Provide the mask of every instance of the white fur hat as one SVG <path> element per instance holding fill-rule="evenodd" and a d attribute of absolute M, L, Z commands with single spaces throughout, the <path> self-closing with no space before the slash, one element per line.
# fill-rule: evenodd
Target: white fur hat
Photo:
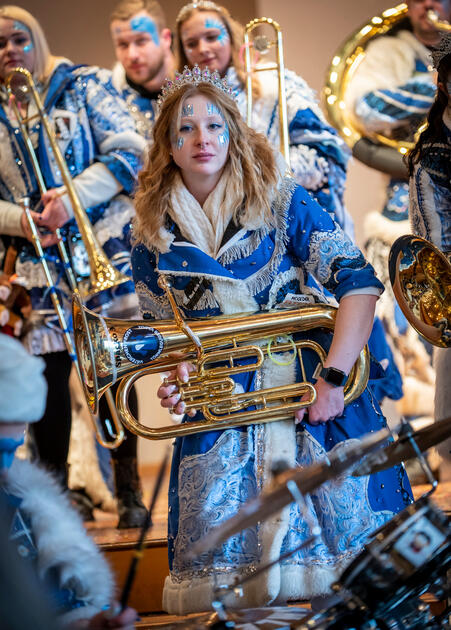
<path fill-rule="evenodd" d="M 0 333 L 0 422 L 34 422 L 40 420 L 44 414 L 47 394 L 47 384 L 43 372 L 45 368 L 45 364 L 43 360 L 28 353 L 20 342 L 10 336 Z"/>

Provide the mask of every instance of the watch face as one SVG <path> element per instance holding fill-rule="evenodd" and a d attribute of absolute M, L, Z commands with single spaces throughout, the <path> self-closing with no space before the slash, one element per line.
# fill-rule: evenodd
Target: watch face
<path fill-rule="evenodd" d="M 322 374 L 321 374 L 325 381 L 337 387 L 343 386 L 347 378 L 346 374 L 342 371 L 332 367 L 327 368 L 323 368 Z"/>

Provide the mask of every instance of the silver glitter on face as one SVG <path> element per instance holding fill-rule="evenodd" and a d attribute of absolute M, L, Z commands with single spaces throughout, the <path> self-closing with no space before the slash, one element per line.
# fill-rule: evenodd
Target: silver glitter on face
<path fill-rule="evenodd" d="M 182 108 L 182 116 L 193 116 L 194 114 L 194 108 L 192 104 L 185 104 Z"/>
<path fill-rule="evenodd" d="M 226 145 L 227 141 L 227 140 L 224 134 L 220 134 L 218 137 L 218 141 L 219 145 Z"/>
<path fill-rule="evenodd" d="M 184 144 L 184 139 L 183 137 L 179 137 L 177 140 L 176 147 L 179 150 L 181 150 Z"/>
<path fill-rule="evenodd" d="M 216 104 L 211 103 L 207 103 L 207 115 L 214 115 L 216 114 L 223 118 L 222 112 L 221 111 Z"/>

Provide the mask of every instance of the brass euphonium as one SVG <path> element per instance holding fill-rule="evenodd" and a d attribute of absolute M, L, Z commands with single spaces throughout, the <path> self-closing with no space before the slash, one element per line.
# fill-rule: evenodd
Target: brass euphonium
<path fill-rule="evenodd" d="M 322 94 L 326 113 L 330 123 L 339 131 L 352 150 L 355 157 L 367 165 L 380 171 L 388 173 L 394 177 L 407 178 L 407 171 L 402 158 L 414 146 L 413 142 L 402 141 L 377 133 L 369 133 L 360 127 L 347 102 L 346 97 L 353 76 L 365 56 L 368 44 L 376 37 L 387 34 L 394 26 L 407 17 L 407 5 L 403 3 L 386 10 L 380 15 L 375 16 L 352 33 L 336 52 L 326 73 L 325 85 Z"/>
<path fill-rule="evenodd" d="M 317 353 L 320 362 L 324 361 L 327 352 L 313 340 L 292 340 L 291 334 L 320 327 L 334 329 L 336 308 L 328 305 L 313 305 L 300 308 L 185 320 L 181 316 L 166 280 L 160 276 L 160 286 L 165 287 L 174 315 L 174 320 L 142 321 L 104 318 L 85 308 L 75 295 L 73 303 L 73 320 L 76 349 L 82 374 L 86 398 L 93 412 L 97 410 L 99 397 L 115 382 L 121 381 L 117 393 L 117 408 L 124 425 L 135 434 L 150 439 L 163 439 L 200 432 L 292 418 L 295 410 L 312 404 L 316 398 L 315 388 L 303 378 L 303 382 L 251 392 L 236 393 L 233 374 L 256 370 L 261 367 L 266 358 L 282 352 L 292 352 L 292 360 L 299 358 L 302 367 L 302 350 L 307 348 Z M 189 361 L 196 367 L 187 383 L 178 383 L 187 410 L 196 409 L 203 411 L 204 420 L 157 428 L 151 428 L 140 423 L 130 412 L 128 405 L 128 394 L 134 382 L 145 374 L 160 373 L 173 369 L 182 361 Z M 345 404 L 352 402 L 362 393 L 367 384 L 369 373 L 369 355 L 366 347 L 354 365 L 345 386 Z M 307 393 L 309 398 L 301 403 L 298 399 Z M 243 366 L 239 362 L 242 358 L 249 361 Z"/>
<path fill-rule="evenodd" d="M 282 32 L 279 24 L 271 18 L 262 17 L 253 20 L 246 25 L 244 36 L 245 65 L 247 81 L 247 124 L 252 128 L 252 110 L 253 106 L 252 83 L 252 74 L 256 72 L 277 71 L 278 81 L 278 102 L 280 151 L 290 169 L 289 142 L 285 81 L 285 68 L 284 64 Z M 276 57 L 276 62 L 272 64 L 265 64 L 259 67 L 254 61 L 255 57 L 255 53 L 262 55 L 266 54 L 272 47 L 275 47 Z M 249 36 L 252 31 L 263 24 L 266 24 L 273 28 L 275 33 L 275 39 L 270 39 L 263 35 L 256 36 L 251 43 Z"/>
<path fill-rule="evenodd" d="M 404 235 L 397 239 L 392 245 L 389 256 L 389 267 L 390 279 L 397 302 L 406 318 L 415 330 L 424 338 L 432 344 L 439 347 L 451 347 L 451 265 L 448 259 L 438 248 L 428 241 L 415 235 Z"/>

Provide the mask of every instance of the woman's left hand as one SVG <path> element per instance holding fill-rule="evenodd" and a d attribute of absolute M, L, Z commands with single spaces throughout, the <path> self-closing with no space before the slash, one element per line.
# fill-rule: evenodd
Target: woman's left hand
<path fill-rule="evenodd" d="M 343 387 L 336 387 L 326 382 L 320 377 L 317 381 L 314 386 L 317 393 L 317 398 L 314 404 L 307 408 L 300 409 L 295 412 L 295 423 L 297 424 L 302 421 L 307 410 L 308 410 L 308 422 L 315 426 L 322 423 L 325 423 L 342 415 L 344 410 L 344 391 Z M 308 399 L 307 393 L 301 400 Z"/>

